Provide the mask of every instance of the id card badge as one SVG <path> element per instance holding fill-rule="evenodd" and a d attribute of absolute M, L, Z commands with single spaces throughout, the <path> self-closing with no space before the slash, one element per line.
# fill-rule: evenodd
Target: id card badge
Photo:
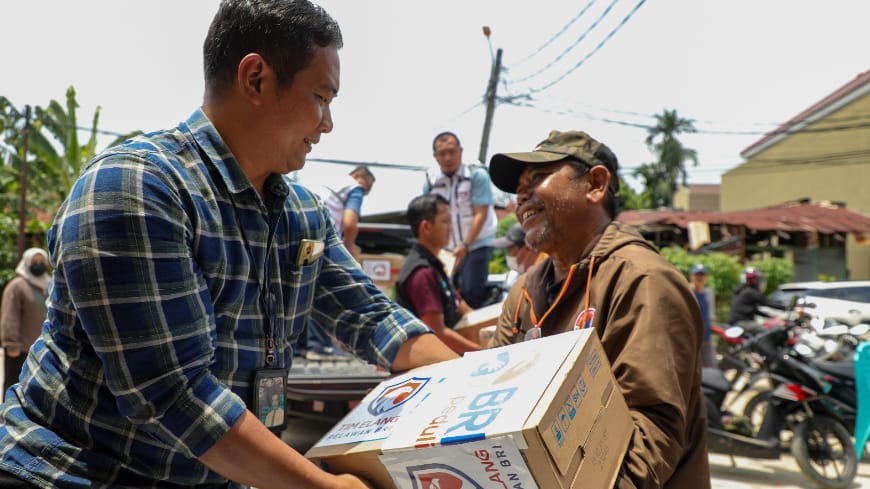
<path fill-rule="evenodd" d="M 283 368 L 274 368 L 264 367 L 255 370 L 252 388 L 253 401 L 251 405 L 251 410 L 265 426 L 274 432 L 283 431 L 286 427 L 286 396 L 287 370 Z"/>

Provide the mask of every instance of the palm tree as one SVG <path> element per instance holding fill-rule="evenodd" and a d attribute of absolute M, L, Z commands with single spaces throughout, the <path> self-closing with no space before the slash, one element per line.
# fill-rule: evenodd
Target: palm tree
<path fill-rule="evenodd" d="M 682 134 L 696 132 L 693 120 L 679 117 L 676 110 L 664 110 L 662 114 L 656 115 L 656 124 L 648 129 L 646 143 L 651 150 L 658 158 L 657 162 L 651 164 L 657 167 L 657 175 L 664 180 L 666 192 L 661 204 L 667 208 L 671 205 L 674 192 L 676 191 L 678 181 L 684 185 L 686 184 L 687 174 L 685 167 L 686 161 L 691 160 L 696 167 L 698 163 L 697 152 L 693 149 L 685 148 L 676 136 Z"/>
<path fill-rule="evenodd" d="M 68 87 L 65 108 L 55 100 L 51 101 L 46 109 L 37 106 L 32 109 L 27 156 L 27 207 L 25 219 L 26 230 L 34 246 L 40 246 L 50 219 L 70 190 L 82 167 L 95 156 L 100 108 L 95 111 L 89 131 L 88 141 L 82 146 L 79 141 L 76 114 L 77 105 L 74 87 Z M 13 270 L 17 259 L 15 251 L 19 219 L 19 201 L 22 189 L 20 181 L 23 157 L 24 114 L 16 108 L 7 98 L 0 96 L 0 286 L 9 278 L 1 270 Z M 111 145 L 140 133 L 136 132 L 119 136 Z"/>
<path fill-rule="evenodd" d="M 666 175 L 659 164 L 655 163 L 644 163 L 634 170 L 633 175 L 643 180 L 644 184 L 644 190 L 639 197 L 639 202 L 643 203 L 645 208 L 650 208 L 654 209 L 668 206 L 669 200 L 669 186 Z"/>
<path fill-rule="evenodd" d="M 39 199 L 35 196 L 34 203 L 38 203 L 42 209 L 54 211 L 70 191 L 83 166 L 96 155 L 97 136 L 100 132 L 98 126 L 101 107 L 96 107 L 89 130 L 87 142 L 82 146 L 79 141 L 79 131 L 84 128 L 78 127 L 76 110 L 78 106 L 75 89 L 71 86 L 67 89 L 65 110 L 56 100 L 51 100 L 47 108 L 36 107 L 35 112 L 37 125 L 41 130 L 32 135 L 31 150 L 35 157 L 35 164 L 40 174 L 33 182 L 41 187 Z M 136 131 L 116 137 L 110 146 L 142 132 Z"/>

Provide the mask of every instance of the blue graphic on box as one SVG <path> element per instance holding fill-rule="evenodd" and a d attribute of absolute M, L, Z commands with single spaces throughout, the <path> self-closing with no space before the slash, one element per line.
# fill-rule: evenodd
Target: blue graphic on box
<path fill-rule="evenodd" d="M 551 425 L 550 430 L 558 445 L 561 447 L 564 440 L 565 434 L 569 429 L 572 422 L 576 416 L 586 396 L 588 389 L 585 379 L 582 375 L 578 379 L 573 388 L 566 398 L 562 401 L 562 407 L 558 415 Z M 600 368 L 600 358 L 597 354 L 597 352 L 593 352 L 593 356 L 598 359 L 593 362 L 587 362 L 587 365 L 596 365 L 595 372 Z"/>
<path fill-rule="evenodd" d="M 506 351 L 495 355 L 492 361 L 484 362 L 477 366 L 477 368 L 470 373 L 471 377 L 479 377 L 495 373 L 503 369 L 510 362 L 510 354 Z"/>
<path fill-rule="evenodd" d="M 587 366 L 591 374 L 592 378 L 594 378 L 602 365 L 602 360 L 598 350 L 592 350 L 587 361 Z"/>

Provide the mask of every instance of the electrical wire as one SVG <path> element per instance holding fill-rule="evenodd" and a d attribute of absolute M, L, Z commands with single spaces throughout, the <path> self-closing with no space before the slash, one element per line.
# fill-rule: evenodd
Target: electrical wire
<path fill-rule="evenodd" d="M 530 90 L 530 93 L 534 93 L 543 91 L 553 86 L 561 81 L 582 66 L 585 62 L 587 60 L 604 46 L 627 22 L 639 9 L 647 0 L 640 0 L 624 18 L 620 22 L 615 28 L 610 31 L 607 35 L 598 45 L 571 68 L 554 80 L 536 89 Z"/>
<path fill-rule="evenodd" d="M 578 20 L 594 5 L 597 0 L 591 0 L 581 11 L 566 24 L 555 34 L 536 50 L 516 62 L 511 68 L 513 68 L 521 64 L 542 51 L 551 44 L 565 32 L 571 26 Z"/>
<path fill-rule="evenodd" d="M 562 59 L 567 54 L 571 51 L 591 33 L 608 14 L 619 0 L 612 0 L 611 2 L 599 16 L 580 36 L 575 42 L 570 45 L 558 55 L 549 63 L 530 75 L 514 80 L 507 81 L 509 83 L 520 83 L 533 78 L 541 74 Z"/>
<path fill-rule="evenodd" d="M 402 170 L 418 171 L 423 172 L 427 171 L 427 167 L 414 165 L 396 164 L 391 163 L 371 162 L 347 160 L 320 158 L 306 158 L 307 161 L 314 162 L 330 163 L 351 166 L 359 166 L 363 165 L 378 168 L 384 168 Z"/>

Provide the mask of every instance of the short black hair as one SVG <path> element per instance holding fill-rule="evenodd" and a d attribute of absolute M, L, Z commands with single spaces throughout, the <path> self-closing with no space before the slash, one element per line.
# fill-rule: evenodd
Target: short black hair
<path fill-rule="evenodd" d="M 435 151 L 435 146 L 437 142 L 444 140 L 448 138 L 453 138 L 456 142 L 458 147 L 462 147 L 461 143 L 458 137 L 455 133 L 448 131 L 443 131 L 435 136 L 432 143 L 433 154 Z"/>
<path fill-rule="evenodd" d="M 371 178 L 373 182 L 376 180 L 374 175 L 366 165 L 359 165 L 352 170 L 349 175 L 353 176 L 359 173 L 367 177 Z"/>
<path fill-rule="evenodd" d="M 291 85 L 295 74 L 310 64 L 317 47 L 335 46 L 340 49 L 344 43 L 339 25 L 322 7 L 313 4 L 307 0 L 222 0 L 209 28 L 203 47 L 204 73 L 206 94 L 218 95 L 235 79 L 238 67 L 243 57 L 251 53 L 259 53 L 277 75 L 279 88 L 285 88 Z"/>
<path fill-rule="evenodd" d="M 430 194 L 432 193 L 418 196 L 411 200 L 408 206 L 406 216 L 415 238 L 419 236 L 419 226 L 422 221 L 427 221 L 432 222 L 438 213 L 438 205 L 442 204 L 449 207 L 448 201 L 442 196 L 438 194 Z"/>

